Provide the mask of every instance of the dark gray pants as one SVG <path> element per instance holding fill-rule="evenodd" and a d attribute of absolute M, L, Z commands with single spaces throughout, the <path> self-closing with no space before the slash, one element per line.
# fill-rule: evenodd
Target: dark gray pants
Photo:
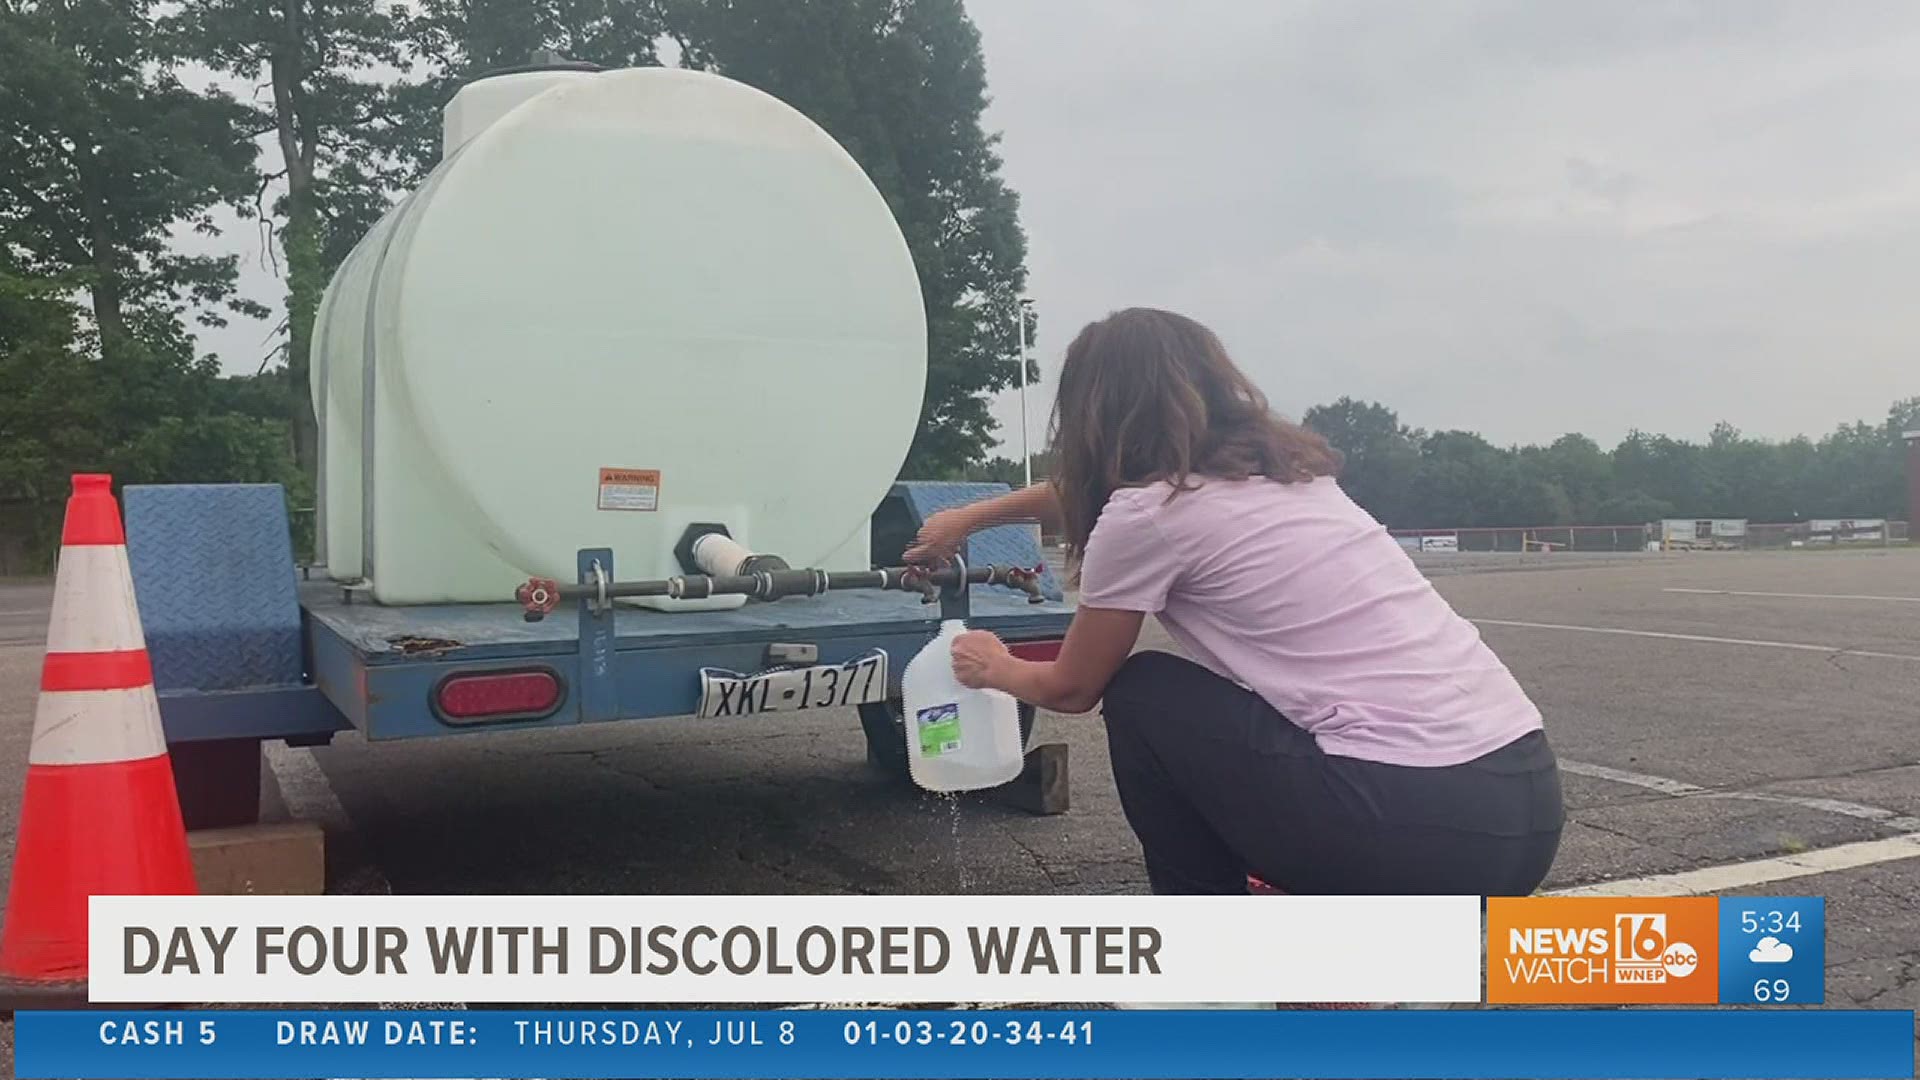
<path fill-rule="evenodd" d="M 1325 754 L 1313 739 L 1256 695 L 1185 659 L 1148 651 L 1131 657 L 1106 689 L 1103 707 L 1116 783 L 1127 819 L 1142 843 L 1151 887 L 1160 894 L 1244 894 L 1248 873 L 1293 894 L 1528 895 L 1538 888 L 1554 860 L 1564 820 L 1558 769 L 1543 732 L 1534 732 L 1465 765 L 1430 768 L 1396 766 Z"/>

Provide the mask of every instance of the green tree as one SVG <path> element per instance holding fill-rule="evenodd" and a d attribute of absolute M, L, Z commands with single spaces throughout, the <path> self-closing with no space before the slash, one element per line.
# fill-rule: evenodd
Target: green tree
<path fill-rule="evenodd" d="M 795 3 L 790 0 L 669 0 L 665 13 L 669 31 L 683 48 L 681 63 L 722 73 L 770 92 L 808 115 L 833 135 L 872 177 L 900 224 L 918 268 L 928 319 L 929 372 L 919 428 L 903 471 L 906 476 L 939 476 L 981 459 L 995 439 L 988 396 L 1017 382 L 1015 313 L 1025 282 L 1026 240 L 1018 221 L 1018 198 L 1002 179 L 996 136 L 983 129 L 987 83 L 979 36 L 959 0 L 848 0 L 838 3 Z"/>
<path fill-rule="evenodd" d="M 1492 445 L 1475 433 L 1460 431 L 1441 431 L 1428 436 L 1421 446 L 1410 501 L 1411 527 L 1528 525 L 1536 523 L 1523 520 L 1521 478 L 1513 455 Z"/>
<path fill-rule="evenodd" d="M 1613 495 L 1598 504 L 1591 524 L 1622 525 L 1643 525 L 1671 517 L 1675 514 L 1675 508 L 1671 504 L 1639 491 L 1628 491 Z"/>
<path fill-rule="evenodd" d="M 56 547 L 61 505 L 74 471 L 107 471 L 122 483 L 269 481 L 288 485 L 291 498 L 302 499 L 305 492 L 291 460 L 289 430 L 276 399 L 270 412 L 246 407 L 244 381 L 217 378 L 212 360 L 184 363 L 178 353 L 152 350 L 135 340 L 111 362 L 88 351 L 96 342 L 80 327 L 80 311 L 55 283 L 27 278 L 6 268 L 0 256 L 0 511 L 0 574 L 44 569 Z"/>
<path fill-rule="evenodd" d="M 1911 432 L 1920 431 L 1920 396 L 1913 396 L 1893 403 L 1889 408 L 1885 428 L 1889 442 L 1904 442 L 1904 434 Z"/>
<path fill-rule="evenodd" d="M 272 135 L 280 168 L 263 179 L 283 181 L 286 193 L 273 205 L 287 286 L 284 356 L 296 461 L 309 478 L 317 465 L 317 431 L 308 375 L 314 318 L 332 268 L 387 207 L 385 195 L 400 183 L 407 169 L 394 150 L 404 124 L 389 86 L 376 72 L 404 63 L 398 20 L 380 0 L 185 0 L 168 25 L 196 59 L 215 70 L 270 89 L 272 103 L 256 111 L 257 130 Z"/>
<path fill-rule="evenodd" d="M 564 59 L 611 68 L 657 64 L 655 44 L 665 32 L 661 14 L 653 0 L 421 0 L 404 18 L 403 30 L 419 76 L 394 88 L 406 115 L 405 152 L 417 181 L 439 161 L 441 109 L 463 84 L 486 73 Z"/>
<path fill-rule="evenodd" d="M 970 464 L 950 474 L 952 479 L 966 481 L 1004 483 L 1016 489 L 1025 486 L 1027 471 L 1018 460 L 1002 456 L 995 456 L 982 462 Z M 1036 484 L 1051 476 L 1052 457 L 1048 453 L 1040 452 L 1032 455 L 1030 470 Z"/>
<path fill-rule="evenodd" d="M 1576 432 L 1559 437 L 1543 451 L 1542 467 L 1566 495 L 1570 504 L 1571 520 L 1578 522 L 1595 522 L 1602 519 L 1599 508 L 1611 495 L 1613 488 L 1613 471 L 1611 458 L 1591 439 Z"/>
<path fill-rule="evenodd" d="M 1875 512 L 1873 508 L 1890 508 L 1891 502 L 1884 480 L 1899 475 L 1892 467 L 1899 459 L 1884 427 L 1858 421 L 1840 426 L 1816 443 L 1817 463 L 1811 481 L 1809 516 L 1832 518 L 1868 515 Z"/>
<path fill-rule="evenodd" d="M 1623 493 L 1638 492 L 1675 508 L 1683 516 L 1738 516 L 1734 509 L 1739 500 L 1716 476 L 1703 447 L 1663 435 L 1651 436 L 1635 430 L 1617 446 L 1613 454 L 1613 474 L 1618 490 Z"/>
<path fill-rule="evenodd" d="M 1583 434 L 1565 434 L 1545 447 L 1498 448 L 1470 432 L 1448 431 L 1429 436 L 1407 430 L 1389 407 L 1345 398 L 1308 410 L 1303 419 L 1348 456 L 1342 484 L 1379 519 L 1397 528 L 1512 527 L 1576 524 L 1630 526 L 1670 517 L 1742 517 L 1758 522 L 1790 522 L 1813 518 L 1898 517 L 1905 513 L 1905 431 L 1920 430 L 1920 396 L 1892 403 L 1883 422 L 1844 424 L 1817 440 L 1799 437 L 1779 441 L 1750 437 L 1724 422 L 1713 427 L 1704 444 L 1633 430 L 1609 453 Z"/>
<path fill-rule="evenodd" d="M 442 109 L 463 84 L 487 73 L 562 59 L 612 68 L 657 64 L 656 43 L 666 32 L 662 15 L 655 0 L 425 0 L 396 15 L 414 63 L 415 75 L 388 88 L 394 106 L 390 148 L 405 167 L 404 187 L 416 186 L 440 160 Z"/>
<path fill-rule="evenodd" d="M 1793 478 L 1783 444 L 1744 436 L 1733 426 L 1723 422 L 1715 427 L 1703 451 L 1703 467 L 1715 478 L 1722 493 L 1721 503 L 1713 512 L 1770 522 L 1793 521 L 1796 511 L 1791 489 Z"/>
<path fill-rule="evenodd" d="M 233 415 L 220 402 L 216 359 L 196 356 L 187 321 L 218 325 L 231 310 L 259 316 L 266 310 L 235 296 L 236 256 L 183 256 L 170 241 L 179 228 L 213 232 L 212 208 L 253 191 L 255 148 L 244 125 L 245 110 L 223 94 L 191 90 L 180 81 L 177 42 L 155 25 L 152 7 L 137 0 L 76 0 L 66 3 L 0 2 L 0 503 L 8 507 L 0 557 L 11 571 L 49 559 L 69 472 L 105 470 L 124 480 L 279 480 L 286 476 L 287 430 L 283 423 Z"/>
<path fill-rule="evenodd" d="M 176 75 L 175 42 L 155 27 L 150 4 L 137 0 L 14 1 L 0 6 L 0 248 L 11 251 L 18 272 L 84 291 L 100 351 L 111 363 L 131 362 L 135 348 L 191 352 L 180 321 L 191 311 L 205 324 L 220 324 L 226 308 L 263 318 L 265 309 L 234 296 L 237 256 L 183 256 L 171 244 L 170 230 L 182 226 L 213 234 L 212 207 L 239 199 L 253 185 L 255 148 L 246 134 L 243 107 L 222 93 L 189 90 Z"/>
<path fill-rule="evenodd" d="M 1577 519 L 1573 500 L 1555 468 L 1556 463 L 1548 450 L 1534 445 L 1507 451 L 1515 467 L 1515 487 L 1508 511 L 1519 520 L 1539 525 L 1560 525 L 1574 523 Z"/>
<path fill-rule="evenodd" d="M 1302 415 L 1302 423 L 1327 439 L 1344 457 L 1339 483 L 1356 502 L 1385 524 L 1400 525 L 1410 520 L 1410 494 L 1420 459 L 1420 444 L 1425 435 L 1402 424 L 1395 412 L 1384 405 L 1343 397 L 1330 404 L 1315 406 Z"/>
<path fill-rule="evenodd" d="M 60 282 L 24 275 L 0 246 L 0 512 L 8 527 L 0 530 L 0 574 L 25 571 L 28 554 L 50 550 L 55 524 L 52 511 L 65 490 L 64 463 L 99 460 L 101 448 L 99 432 L 101 409 L 99 389 L 78 349 L 81 333 L 76 306 L 63 298 Z"/>
<path fill-rule="evenodd" d="M 1910 512 L 1906 479 L 1908 449 L 1904 436 L 1906 432 L 1920 431 L 1920 395 L 1898 401 L 1890 405 L 1884 427 L 1885 447 L 1883 463 L 1876 469 L 1877 483 L 1870 496 L 1876 513 L 1891 519 L 1905 516 Z"/>

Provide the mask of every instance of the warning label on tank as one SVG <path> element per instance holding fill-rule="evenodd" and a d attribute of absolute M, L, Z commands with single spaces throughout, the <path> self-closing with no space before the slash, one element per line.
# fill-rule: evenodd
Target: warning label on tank
<path fill-rule="evenodd" d="M 661 474 L 659 470 L 600 468 L 597 509 L 605 511 L 654 511 L 658 509 Z"/>

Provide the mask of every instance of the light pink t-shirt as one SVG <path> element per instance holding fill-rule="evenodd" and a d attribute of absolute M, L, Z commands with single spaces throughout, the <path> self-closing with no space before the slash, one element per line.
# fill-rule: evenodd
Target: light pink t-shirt
<path fill-rule="evenodd" d="M 1198 664 L 1255 692 L 1332 754 L 1398 765 L 1443 766 L 1470 761 L 1542 726 L 1539 711 L 1471 624 L 1453 611 L 1392 537 L 1329 478 L 1287 485 L 1258 478 L 1240 481 L 1194 478 L 1201 486 L 1168 500 L 1168 484 L 1122 489 L 1112 494 L 1088 540 L 1082 568 L 1082 606 L 1153 613 Z"/>

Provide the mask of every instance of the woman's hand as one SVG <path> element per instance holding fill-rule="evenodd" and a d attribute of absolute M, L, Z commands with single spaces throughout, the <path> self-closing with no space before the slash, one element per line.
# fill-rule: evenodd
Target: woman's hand
<path fill-rule="evenodd" d="M 974 527 L 972 519 L 965 506 L 936 511 L 925 520 L 914 542 L 906 551 L 904 557 L 909 564 L 917 566 L 938 566 L 944 564 L 961 549 Z"/>
<path fill-rule="evenodd" d="M 1037 520 L 1044 526 L 1059 527 L 1061 516 L 1057 491 L 1050 482 L 1042 481 L 1029 487 L 977 502 L 936 512 L 925 520 L 915 540 L 904 553 L 904 560 L 913 566 L 934 567 L 947 564 L 961 549 L 970 533 L 1000 525 Z"/>
<path fill-rule="evenodd" d="M 991 632 L 974 629 L 954 637 L 951 647 L 952 662 L 956 678 L 966 687 L 977 689 L 1002 689 L 998 675 L 1007 663 L 1013 659 L 1005 644 Z"/>

